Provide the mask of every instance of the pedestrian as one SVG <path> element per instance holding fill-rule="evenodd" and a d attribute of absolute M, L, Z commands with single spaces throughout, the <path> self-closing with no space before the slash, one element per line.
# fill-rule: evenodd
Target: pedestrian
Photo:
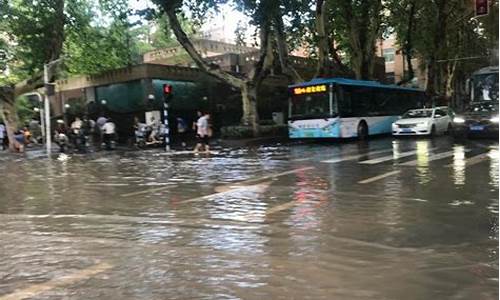
<path fill-rule="evenodd" d="M 210 116 L 208 113 L 204 113 L 198 120 L 196 123 L 198 143 L 196 145 L 194 149 L 195 154 L 199 153 L 200 149 L 203 149 L 207 153 L 209 153 L 209 140 L 210 136 L 209 135 L 211 130 L 209 130 L 209 122 Z"/>
<path fill-rule="evenodd" d="M 152 142 L 158 142 L 157 136 L 159 135 L 160 126 L 159 121 L 156 120 L 154 116 L 152 116 L 148 125 L 151 129 L 151 134 L 150 132 L 149 140 Z"/>
<path fill-rule="evenodd" d="M 14 147 L 17 151 L 21 153 L 24 152 L 24 147 L 25 139 L 24 132 L 21 130 L 17 130 L 14 134 Z"/>
<path fill-rule="evenodd" d="M 177 123 L 177 131 L 183 148 L 186 148 L 186 134 L 188 130 L 188 126 L 186 121 L 181 117 L 177 117 L 176 119 Z"/>
<path fill-rule="evenodd" d="M 107 120 L 107 118 L 105 116 L 101 115 L 96 121 L 97 125 L 101 128 L 103 127 Z"/>
<path fill-rule="evenodd" d="M 112 144 L 113 142 L 116 138 L 116 126 L 113 122 L 111 118 L 108 118 L 106 122 L 103 126 L 102 128 L 103 134 L 103 142 L 105 143 L 106 147 L 108 150 L 112 149 Z"/>
<path fill-rule="evenodd" d="M 30 145 L 32 141 L 32 135 L 30 130 L 29 130 L 28 126 L 25 126 L 23 129 L 24 143 L 26 145 Z"/>
<path fill-rule="evenodd" d="M 40 127 L 39 121 L 34 118 L 32 118 L 29 124 L 29 129 L 32 135 L 32 139 L 34 143 L 38 144 L 40 143 L 41 145 L 42 141 L 41 126 Z"/>
<path fill-rule="evenodd" d="M 2 151 L 5 150 L 4 144 L 4 140 L 6 137 L 6 128 L 4 123 L 0 123 L 0 148 Z"/>

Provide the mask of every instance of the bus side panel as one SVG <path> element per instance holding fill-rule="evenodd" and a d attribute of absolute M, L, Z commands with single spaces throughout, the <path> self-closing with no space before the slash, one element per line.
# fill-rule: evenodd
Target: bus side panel
<path fill-rule="evenodd" d="M 366 119 L 368 126 L 370 135 L 383 134 L 391 133 L 392 131 L 392 123 L 398 120 L 398 116 L 382 116 L 380 117 L 367 117 Z"/>
<path fill-rule="evenodd" d="M 369 135 L 373 135 L 391 133 L 392 127 L 392 123 L 396 121 L 399 118 L 396 116 L 380 116 L 376 117 L 341 118 L 341 137 L 347 138 L 354 137 L 358 136 L 357 132 L 358 126 L 360 121 L 365 120 L 368 126 L 369 131 Z"/>
<path fill-rule="evenodd" d="M 336 118 L 332 118 L 328 119 L 318 119 L 304 120 L 288 121 L 289 134 L 289 138 L 293 139 L 310 138 L 336 138 L 340 137 L 340 121 Z"/>
<path fill-rule="evenodd" d="M 341 118 L 341 127 L 340 125 L 341 131 L 341 137 L 346 138 L 357 137 L 357 128 L 358 124 L 361 119 L 362 118 L 357 118 L 353 117 L 351 118 Z"/>

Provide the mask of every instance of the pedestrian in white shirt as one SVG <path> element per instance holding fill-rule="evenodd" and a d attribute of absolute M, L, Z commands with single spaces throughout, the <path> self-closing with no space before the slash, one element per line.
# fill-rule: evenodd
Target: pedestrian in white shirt
<path fill-rule="evenodd" d="M 197 154 L 200 150 L 202 147 L 206 153 L 209 153 L 209 139 L 211 135 L 211 131 L 209 122 L 210 118 L 210 116 L 208 113 L 204 113 L 196 122 L 197 134 L 198 143 L 196 145 L 194 149 L 194 153 Z"/>

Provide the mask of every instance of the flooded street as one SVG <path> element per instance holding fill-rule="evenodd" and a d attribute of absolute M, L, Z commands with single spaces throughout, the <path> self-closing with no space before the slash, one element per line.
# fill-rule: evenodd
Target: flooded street
<path fill-rule="evenodd" d="M 160 150 L 71 156 L 67 161 L 40 159 L 0 159 L 0 169 L 3 175 L 0 186 L 0 300 L 35 299 L 498 299 L 498 209 L 499 153 L 497 142 L 478 140 L 455 143 L 448 136 L 429 139 L 394 139 L 387 137 L 363 142 L 279 145 L 246 149 L 218 149 L 212 155 L 166 154 Z"/>

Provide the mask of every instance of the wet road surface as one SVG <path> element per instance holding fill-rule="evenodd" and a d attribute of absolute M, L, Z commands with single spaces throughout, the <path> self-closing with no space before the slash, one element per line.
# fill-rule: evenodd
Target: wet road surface
<path fill-rule="evenodd" d="M 498 143 L 479 140 L 456 143 L 448 137 L 429 139 L 394 139 L 387 137 L 360 143 L 356 142 L 262 147 L 251 149 L 220 149 L 210 156 L 186 154 L 170 155 L 157 151 L 100 154 L 92 156 L 72 156 L 66 161 L 40 159 L 26 160 L 0 159 L 0 226 L 0 300 L 25 299 L 498 299 L 498 203 L 499 157 Z"/>

